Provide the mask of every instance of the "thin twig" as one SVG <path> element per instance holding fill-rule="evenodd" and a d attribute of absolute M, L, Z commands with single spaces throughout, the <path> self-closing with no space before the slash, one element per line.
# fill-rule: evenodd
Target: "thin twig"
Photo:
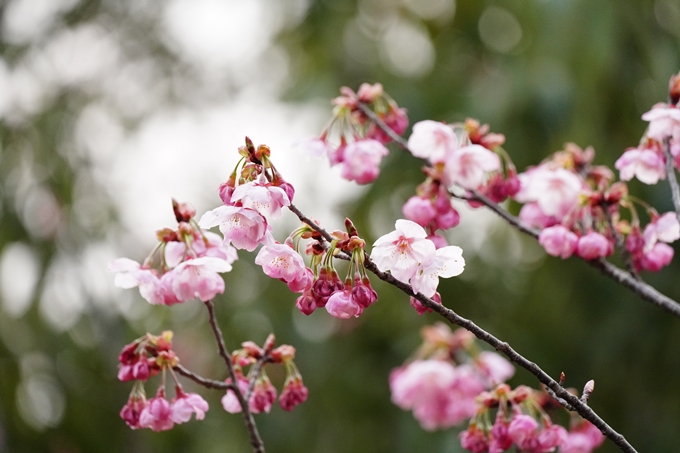
<path fill-rule="evenodd" d="M 566 408 L 574 411 L 595 425 L 603 434 L 614 442 L 625 453 L 636 453 L 635 449 L 629 444 L 623 436 L 614 430 L 588 406 L 584 404 L 576 397 L 568 392 L 537 365 L 516 352 L 509 344 L 500 340 L 471 321 L 458 315 L 452 310 L 436 302 L 420 293 L 414 294 L 412 286 L 396 279 L 390 274 L 380 271 L 367 254 L 364 263 L 366 269 L 370 271 L 382 280 L 396 287 L 408 295 L 414 297 L 427 307 L 438 313 L 450 322 L 466 329 L 473 333 L 476 337 L 490 345 L 513 362 L 532 373 L 544 384 L 549 388 L 559 402 Z M 323 228 L 310 221 L 305 215 L 299 215 L 300 220 L 319 232 L 324 238 L 331 237 Z M 301 212 L 297 208 L 293 211 Z"/>
<path fill-rule="evenodd" d="M 663 146 L 666 163 L 666 172 L 671 190 L 672 198 L 678 220 L 680 221 L 680 188 L 676 176 L 674 166 L 674 158 L 670 151 L 670 137 L 663 140 Z"/>
<path fill-rule="evenodd" d="M 226 348 L 222 333 L 215 316 L 213 300 L 208 300 L 205 304 L 208 310 L 209 316 L 209 321 L 218 346 L 220 356 L 224 359 L 231 381 L 234 385 L 232 390 L 240 404 L 245 424 L 250 436 L 251 444 L 255 453 L 264 453 L 265 451 L 263 442 L 261 438 L 256 424 L 247 402 L 237 385 L 238 380 L 232 362 L 231 357 Z"/>
<path fill-rule="evenodd" d="M 592 266 L 598 269 L 605 275 L 626 287 L 643 299 L 680 318 L 680 304 L 642 281 L 637 279 L 630 273 L 604 260 L 585 260 Z M 526 225 L 517 218 L 476 190 L 469 190 L 474 199 L 482 203 L 520 231 L 538 239 L 538 231 Z M 396 133 L 382 120 L 364 104 L 357 100 L 358 108 L 373 121 L 401 147 L 410 152 L 407 141 Z M 673 197 L 677 213 L 680 220 L 680 192 L 674 172 L 669 177 L 674 195 Z M 673 180 L 676 184 L 673 190 Z"/>
<path fill-rule="evenodd" d="M 198 375 L 189 370 L 180 364 L 179 364 L 172 368 L 180 374 L 180 375 L 184 376 L 205 387 L 211 389 L 215 389 L 226 390 L 231 389 L 233 390 L 235 386 L 231 384 L 228 384 L 222 381 L 218 381 L 205 378 Z"/>

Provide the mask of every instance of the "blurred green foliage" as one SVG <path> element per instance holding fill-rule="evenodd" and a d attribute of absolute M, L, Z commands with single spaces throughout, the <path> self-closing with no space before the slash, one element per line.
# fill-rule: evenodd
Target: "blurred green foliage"
<path fill-rule="evenodd" d="M 672 0 L 627 2 L 578 0 L 508 1 L 384 0 L 312 0 L 302 21 L 282 31 L 277 39 L 291 62 L 283 100 L 296 102 L 332 98 L 343 84 L 356 89 L 361 82 L 380 82 L 401 106 L 408 108 L 411 124 L 426 118 L 451 122 L 474 116 L 507 136 L 506 147 L 520 169 L 538 162 L 568 141 L 595 146 L 597 162 L 611 166 L 625 148 L 636 145 L 645 127 L 639 116 L 664 97 L 669 76 L 680 69 L 680 4 Z M 17 241 L 29 246 L 38 258 L 40 276 L 31 308 L 19 317 L 0 314 L 0 452 L 199 452 L 249 451 L 241 419 L 221 411 L 218 392 L 202 391 L 211 406 L 205 421 L 187 423 L 165 433 L 129 430 L 117 416 L 131 386 L 116 381 L 116 357 L 121 346 L 147 331 L 175 330 L 175 344 L 184 364 L 206 376 L 225 377 L 200 302 L 147 309 L 141 317 L 124 317 L 96 302 L 96 294 L 88 294 L 82 317 L 66 330 L 54 330 L 37 303 L 49 268 L 60 253 L 80 261 L 84 247 L 95 240 L 111 240 L 118 217 L 110 196 L 88 172 L 89 161 L 73 151 L 74 117 L 99 95 L 85 87 L 60 87 L 36 110 L 20 121 L 0 120 L 0 251 Z M 439 286 L 445 304 L 502 338 L 553 376 L 565 371 L 568 386 L 580 387 L 591 378 L 597 383 L 590 405 L 641 451 L 674 452 L 678 442 L 680 345 L 680 323 L 579 261 L 544 258 L 533 242 L 502 225 L 478 230 L 482 242 L 473 246 L 470 235 L 452 231 L 449 240 L 466 250 L 466 273 Z M 376 282 L 380 300 L 359 319 L 338 323 L 321 312 L 305 318 L 292 306 L 295 298 L 281 283 L 265 279 L 245 253 L 226 279 L 228 291 L 217 302 L 219 319 L 231 350 L 249 338 L 259 343 L 273 330 L 280 342 L 294 345 L 299 353 L 297 363 L 310 390 L 309 400 L 290 414 L 274 407 L 272 414 L 257 416 L 268 452 L 460 452 L 456 430 L 426 434 L 410 415 L 390 404 L 387 377 L 419 344 L 418 328 L 437 319 L 434 315 L 417 316 L 402 293 Z M 60 29 L 94 21 L 133 44 L 125 50 L 154 60 L 164 81 L 181 76 L 195 84 L 199 79 L 158 37 L 161 2 L 115 2 L 86 0 L 74 3 L 58 25 L 42 38 L 45 43 Z M 400 216 L 399 208 L 421 180 L 420 162 L 395 148 L 376 183 L 359 199 L 340 207 L 370 243 Z M 35 229 L 35 206 L 26 201 L 37 187 L 61 216 L 58 230 Z M 680 300 L 680 288 L 674 283 L 680 269 L 677 259 L 669 268 L 644 278 L 670 297 Z M 671 208 L 669 193 L 664 183 L 651 188 L 632 181 L 630 189 L 663 211 Z M 84 224 L 74 207 L 74 193 L 83 187 L 95 198 L 98 221 Z M 32 393 L 55 422 L 30 423 L 21 404 Z M 32 48 L 2 40 L 0 52 L 8 67 L 18 63 Z M 537 386 L 536 379 L 520 369 L 511 383 Z M 164 103 L 187 102 L 170 90 Z M 279 388 L 283 377 L 273 370 L 270 375 Z M 125 118 L 130 129 L 144 117 Z M 135 294 L 130 306 L 145 303 Z M 617 451 L 609 442 L 600 451 Z M 115 297 L 131 298 L 120 289 Z"/>

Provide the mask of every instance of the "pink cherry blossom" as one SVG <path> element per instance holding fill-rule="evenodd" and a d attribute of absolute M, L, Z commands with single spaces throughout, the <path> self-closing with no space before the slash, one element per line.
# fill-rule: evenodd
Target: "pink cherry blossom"
<path fill-rule="evenodd" d="M 199 221 L 199 225 L 203 228 L 210 228 L 219 225 L 220 230 L 224 236 L 225 241 L 229 241 L 238 249 L 244 249 L 248 251 L 254 251 L 264 240 L 266 234 L 271 228 L 265 218 L 256 211 L 250 208 L 231 206 L 222 206 L 210 211 L 206 212 Z"/>
<path fill-rule="evenodd" d="M 195 393 L 184 393 L 181 389 L 177 388 L 177 395 L 171 405 L 171 418 L 173 422 L 179 424 L 189 421 L 193 412 L 197 421 L 205 418 L 205 413 L 208 409 L 208 403 L 199 395 Z"/>
<path fill-rule="evenodd" d="M 646 184 L 655 184 L 661 179 L 665 179 L 666 175 L 665 166 L 665 160 L 663 156 L 652 150 L 648 149 L 628 149 L 616 162 L 614 167 L 620 171 L 620 180 L 627 181 L 634 177 Z"/>
<path fill-rule="evenodd" d="M 658 241 L 652 248 L 652 249 L 643 254 L 640 259 L 640 265 L 644 270 L 655 272 L 668 265 L 672 261 L 674 254 L 674 249 L 667 244 Z"/>
<path fill-rule="evenodd" d="M 437 250 L 438 249 L 448 246 L 448 244 L 447 240 L 443 236 L 435 234 L 434 234 L 427 236 L 427 239 L 433 242 Z"/>
<path fill-rule="evenodd" d="M 569 258 L 576 250 L 578 240 L 578 236 L 574 233 L 561 225 L 556 225 L 542 230 L 539 235 L 538 241 L 545 249 L 547 253 L 553 256 L 558 256 L 564 259 Z"/>
<path fill-rule="evenodd" d="M 129 399 L 125 406 L 124 405 L 120 412 L 120 416 L 131 429 L 138 429 L 142 427 L 139 422 L 141 414 L 147 405 L 146 399 L 142 396 L 136 396 L 132 395 Z"/>
<path fill-rule="evenodd" d="M 467 430 L 462 431 L 459 435 L 461 446 L 467 450 L 476 453 L 485 453 L 488 451 L 489 445 L 484 431 L 474 426 L 470 426 Z"/>
<path fill-rule="evenodd" d="M 561 445 L 566 439 L 568 435 L 566 429 L 561 426 L 553 424 L 548 425 L 550 426 L 545 426 L 539 434 L 537 440 L 537 447 L 535 451 L 539 453 L 554 451 L 556 447 Z"/>
<path fill-rule="evenodd" d="M 109 263 L 108 271 L 117 273 L 114 283 L 117 287 L 126 288 L 130 288 L 138 286 L 142 297 L 152 304 L 161 304 L 170 305 L 180 302 L 172 291 L 171 287 L 163 283 L 154 270 L 141 267 L 140 264 L 127 258 L 118 258 Z"/>
<path fill-rule="evenodd" d="M 520 220 L 529 226 L 543 229 L 560 223 L 560 220 L 553 216 L 548 216 L 542 211 L 537 202 L 531 202 L 524 204 L 521 209 L 519 215 Z"/>
<path fill-rule="evenodd" d="M 297 293 L 301 293 L 308 289 L 310 289 L 314 281 L 314 275 L 311 269 L 306 268 L 305 272 L 298 273 L 294 280 L 287 282 L 289 289 L 293 292 Z"/>
<path fill-rule="evenodd" d="M 291 411 L 296 406 L 306 401 L 308 394 L 308 390 L 304 385 L 300 377 L 294 377 L 286 380 L 284 387 L 279 398 L 279 404 L 281 408 L 287 411 Z"/>
<path fill-rule="evenodd" d="M 257 379 L 249 400 L 249 408 L 252 413 L 260 413 L 262 412 L 269 413 L 274 402 L 277 396 L 277 391 L 268 378 L 265 376 L 261 379 Z"/>
<path fill-rule="evenodd" d="M 385 115 L 381 115 L 381 118 L 386 125 L 393 130 L 395 134 L 400 135 L 404 132 L 409 122 L 405 109 L 401 108 L 390 108 L 389 112 Z M 386 144 L 392 141 L 389 135 L 382 130 L 376 123 L 371 122 L 366 133 L 366 138 L 374 139 L 384 144 Z"/>
<path fill-rule="evenodd" d="M 427 239 L 427 234 L 421 226 L 409 220 L 399 219 L 395 225 L 396 230 L 381 237 L 374 243 L 371 257 L 380 270 L 385 271 L 389 270 L 395 278 L 403 282 L 408 282 L 415 274 L 420 266 L 426 267 L 434 260 L 436 249 L 433 243 Z"/>
<path fill-rule="evenodd" d="M 538 435 L 538 423 L 532 416 L 521 414 L 519 414 L 514 416 L 508 428 L 508 436 L 512 439 L 514 444 L 521 450 L 525 450 L 531 447 L 531 441 L 536 439 Z"/>
<path fill-rule="evenodd" d="M 680 140 L 680 109 L 664 104 L 657 104 L 648 112 L 642 115 L 642 119 L 650 122 L 649 127 L 647 132 L 647 136 L 656 140 L 662 143 L 667 137 L 672 137 L 676 140 Z"/>
<path fill-rule="evenodd" d="M 357 317 L 362 313 L 363 309 L 353 298 L 352 295 L 351 290 L 345 289 L 346 290 L 334 292 L 329 298 L 325 306 L 328 313 L 335 317 L 342 319 L 348 319 L 352 317 Z"/>
<path fill-rule="evenodd" d="M 174 269 L 163 276 L 164 281 L 167 277 L 171 283 L 173 292 L 180 301 L 185 301 L 197 298 L 205 302 L 214 298 L 216 294 L 224 292 L 224 281 L 218 273 L 229 272 L 232 268 L 231 264 L 225 260 L 207 256 L 185 261 L 180 264 Z"/>
<path fill-rule="evenodd" d="M 416 310 L 419 315 L 421 315 L 427 312 L 432 312 L 432 309 L 423 305 L 419 300 L 412 296 L 409 299 L 410 305 Z M 441 304 L 441 296 L 437 291 L 431 298 L 435 303 Z"/>
<path fill-rule="evenodd" d="M 451 127 L 443 123 L 429 120 L 425 120 L 414 124 L 412 133 L 408 141 L 408 148 L 415 157 L 427 159 L 433 164 L 445 162 L 453 151 L 458 148 L 458 140 Z"/>
<path fill-rule="evenodd" d="M 435 218 L 438 213 L 430 199 L 418 196 L 413 196 L 404 204 L 402 211 L 406 218 L 419 224 L 424 227 L 428 226 Z"/>
<path fill-rule="evenodd" d="M 578 175 L 562 168 L 553 169 L 546 166 L 539 166 L 517 176 L 521 182 L 521 190 L 513 197 L 520 202 L 537 202 L 539 209 L 547 216 L 554 216 L 561 220 L 578 204 L 578 198 L 584 183 Z"/>
<path fill-rule="evenodd" d="M 456 246 L 446 246 L 436 250 L 434 258 L 429 265 L 420 267 L 410 281 L 414 292 L 420 292 L 427 297 L 431 297 L 435 294 L 439 281 L 439 277 L 448 278 L 459 275 L 463 272 L 465 264 L 461 248 Z"/>
<path fill-rule="evenodd" d="M 591 232 L 578 239 L 576 254 L 580 257 L 587 260 L 591 260 L 608 256 L 613 252 L 613 246 L 611 241 L 601 234 L 595 232 Z"/>
<path fill-rule="evenodd" d="M 490 379 L 492 386 L 493 386 L 503 383 L 512 377 L 515 373 L 515 369 L 512 363 L 497 353 L 489 351 L 484 351 L 479 354 L 476 362 L 481 371 Z"/>
<path fill-rule="evenodd" d="M 239 413 L 243 410 L 236 395 L 230 388 L 222 398 L 221 401 L 224 410 L 230 413 Z M 237 372 L 237 384 L 240 391 L 243 396 L 246 393 L 249 385 L 249 382 L 241 372 Z M 231 383 L 231 379 L 227 379 L 227 383 Z"/>
<path fill-rule="evenodd" d="M 239 185 L 234 191 L 231 199 L 232 203 L 240 202 L 243 207 L 252 209 L 268 220 L 275 219 L 281 216 L 281 208 L 290 205 L 290 200 L 284 190 L 278 187 L 261 179 L 257 181 L 252 181 Z"/>
<path fill-rule="evenodd" d="M 373 182 L 377 177 L 380 170 L 379 166 L 383 157 L 389 154 L 389 152 L 382 143 L 376 140 L 368 139 L 354 141 L 347 146 L 344 151 L 344 156 L 341 174 L 343 178 L 356 181 L 359 184 L 367 184 Z"/>
<path fill-rule="evenodd" d="M 139 418 L 139 427 L 148 427 L 155 431 L 162 431 L 171 429 L 174 425 L 172 418 L 172 410 L 169 402 L 165 398 L 164 389 L 160 388 L 155 397 L 149 400 L 147 405 L 142 411 Z"/>
<path fill-rule="evenodd" d="M 270 241 L 270 243 L 261 248 L 255 259 L 255 263 L 262 266 L 264 273 L 270 277 L 280 279 L 288 283 L 308 277 L 307 269 L 301 256 L 294 250 L 290 246 Z"/>
<path fill-rule="evenodd" d="M 650 248 L 658 241 L 669 243 L 673 242 L 680 238 L 680 223 L 675 212 L 668 212 L 657 218 L 646 226 L 643 235 L 646 244 L 646 248 Z"/>
<path fill-rule="evenodd" d="M 509 423 L 505 419 L 503 413 L 499 410 L 497 413 L 495 421 L 490 433 L 489 449 L 489 453 L 501 453 L 511 448 L 513 441 L 508 432 Z"/>
<path fill-rule="evenodd" d="M 590 453 L 604 442 L 605 436 L 600 432 L 598 428 L 593 425 L 589 422 L 584 420 L 584 421 L 569 432 L 560 446 L 560 453 Z"/>
<path fill-rule="evenodd" d="M 453 152 L 446 161 L 444 171 L 444 180 L 448 186 L 455 184 L 467 189 L 476 189 L 483 185 L 486 179 L 487 173 L 501 170 L 501 163 L 498 155 L 480 145 L 470 145 L 458 149 Z"/>

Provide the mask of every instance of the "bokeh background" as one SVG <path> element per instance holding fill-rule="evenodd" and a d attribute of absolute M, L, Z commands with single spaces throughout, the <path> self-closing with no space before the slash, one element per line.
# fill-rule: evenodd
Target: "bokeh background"
<path fill-rule="evenodd" d="M 369 242 L 388 231 L 421 178 L 420 162 L 395 148 L 375 185 L 360 188 L 341 180 L 337 171 L 296 151 L 296 141 L 319 133 L 330 118 L 330 100 L 344 84 L 356 89 L 361 82 L 381 82 L 415 122 L 430 119 L 452 122 L 474 116 L 507 136 L 506 146 L 519 168 L 536 163 L 568 141 L 597 149 L 597 162 L 611 166 L 625 148 L 636 145 L 645 127 L 639 116 L 665 97 L 668 78 L 680 69 L 680 3 L 675 0 L 616 1 L 324 0 L 3 0 L 0 11 L 0 452 L 201 452 L 250 451 L 240 416 L 227 415 L 219 405 L 220 393 L 200 390 L 212 406 L 204 422 L 189 422 L 164 433 L 129 430 L 117 415 L 132 386 L 116 381 L 116 357 L 121 347 L 147 331 L 175 330 L 175 346 L 185 366 L 212 378 L 225 378 L 200 302 L 171 307 L 151 307 L 133 290 L 118 290 L 105 270 L 108 261 L 120 255 L 142 260 L 154 244 L 154 230 L 173 225 L 170 197 L 192 202 L 201 213 L 218 205 L 217 186 L 229 176 L 244 136 L 271 146 L 276 165 L 298 190 L 296 205 L 331 229 L 339 228 L 348 214 Z M 598 383 L 590 405 L 643 452 L 675 452 L 680 441 L 680 323 L 579 261 L 548 258 L 536 244 L 481 210 L 464 212 L 461 225 L 449 233 L 449 240 L 465 249 L 466 273 L 439 286 L 446 304 L 507 341 L 554 376 L 565 371 L 568 385 L 580 388 L 590 378 Z M 437 320 L 436 315 L 417 316 L 403 294 L 376 283 L 381 299 L 359 319 L 340 323 L 322 311 L 306 318 L 293 307 L 295 298 L 282 283 L 265 278 L 248 253 L 241 253 L 233 272 L 225 276 L 227 291 L 215 302 L 230 349 L 249 339 L 262 342 L 269 332 L 298 349 L 297 363 L 310 390 L 309 401 L 290 414 L 278 408 L 257 418 L 268 452 L 459 452 L 458 429 L 426 434 L 409 414 L 390 404 L 387 377 L 419 345 L 419 327 Z M 671 297 L 680 298 L 678 260 L 667 269 L 645 278 Z M 630 183 L 631 190 L 663 211 L 671 209 L 668 187 Z M 297 222 L 288 214 L 274 230 L 281 241 Z M 511 383 L 537 386 L 537 380 L 520 369 Z M 284 376 L 273 369 L 270 375 L 278 386 Z M 617 451 L 609 442 L 600 451 Z"/>

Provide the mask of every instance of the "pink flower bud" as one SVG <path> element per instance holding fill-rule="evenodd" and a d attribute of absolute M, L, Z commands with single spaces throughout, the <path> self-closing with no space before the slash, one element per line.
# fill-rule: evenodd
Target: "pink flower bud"
<path fill-rule="evenodd" d="M 613 244 L 604 236 L 595 232 L 591 232 L 578 239 L 577 248 L 576 253 L 582 258 L 588 260 L 593 260 L 602 257 L 609 256 L 613 250 Z"/>
<path fill-rule="evenodd" d="M 561 225 L 558 225 L 546 228 L 539 234 L 538 242 L 545 248 L 547 253 L 553 256 L 558 256 L 564 259 L 568 258 L 575 252 L 579 240 L 577 235 Z"/>
<path fill-rule="evenodd" d="M 306 292 L 297 298 L 296 302 L 296 306 L 303 314 L 308 315 L 314 312 L 317 307 L 315 299 L 310 294 L 310 292 Z"/>
<path fill-rule="evenodd" d="M 402 209 L 404 216 L 408 219 L 424 227 L 428 226 L 430 222 L 432 222 L 437 215 L 437 211 L 429 199 L 418 196 L 412 196 L 405 204 Z"/>
<path fill-rule="evenodd" d="M 138 396 L 133 395 L 129 399 L 126 405 L 120 410 L 120 416 L 132 430 L 141 428 L 139 423 L 140 415 L 147 405 L 146 399 L 142 396 Z"/>
<path fill-rule="evenodd" d="M 279 399 L 279 404 L 281 408 L 287 411 L 291 411 L 296 406 L 306 401 L 308 394 L 308 390 L 304 385 L 300 376 L 288 379 L 287 379 Z"/>

